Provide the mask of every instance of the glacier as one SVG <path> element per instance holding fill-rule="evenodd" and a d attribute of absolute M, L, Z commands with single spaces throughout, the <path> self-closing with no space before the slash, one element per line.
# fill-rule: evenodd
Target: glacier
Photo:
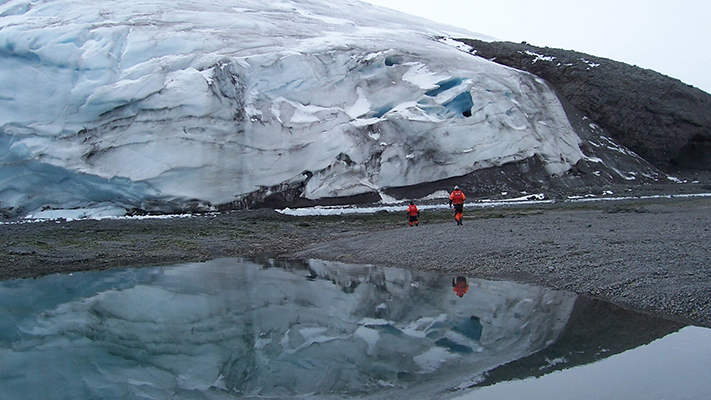
<path fill-rule="evenodd" d="M 23 216 L 43 210 L 103 207 L 120 216 L 133 209 L 145 212 L 177 212 L 253 206 L 278 193 L 288 202 L 369 195 L 376 200 L 388 189 L 441 181 L 488 168 L 534 159 L 551 175 L 563 175 L 582 162 L 594 165 L 602 159 L 581 135 L 555 91 L 541 78 L 466 53 L 451 38 L 489 38 L 353 0 L 285 0 L 269 2 L 244 0 L 198 1 L 125 1 L 11 0 L 0 3 L 0 210 L 5 217 Z"/>
<path fill-rule="evenodd" d="M 460 298 L 452 291 L 451 276 L 383 267 L 353 265 L 315 260 L 289 264 L 273 260 L 257 263 L 240 259 L 224 259 L 166 267 L 113 270 L 0 282 L 0 392 L 8 398 L 79 399 L 112 398 L 168 399 L 287 398 L 333 399 L 340 398 L 453 398 L 463 393 L 491 370 L 550 346 L 562 335 L 574 309 L 578 295 L 515 283 L 468 279 L 469 292 Z"/>

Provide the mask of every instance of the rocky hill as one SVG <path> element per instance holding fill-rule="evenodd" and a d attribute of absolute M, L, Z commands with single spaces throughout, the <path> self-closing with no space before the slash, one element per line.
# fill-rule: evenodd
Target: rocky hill
<path fill-rule="evenodd" d="M 492 42 L 470 39 L 459 39 L 472 47 L 472 52 L 482 57 L 503 65 L 532 73 L 551 83 L 559 93 L 573 105 L 600 125 L 622 144 L 663 170 L 678 168 L 711 170 L 711 95 L 699 89 L 654 71 L 623 63 L 574 51 L 533 46 L 526 43 Z"/>

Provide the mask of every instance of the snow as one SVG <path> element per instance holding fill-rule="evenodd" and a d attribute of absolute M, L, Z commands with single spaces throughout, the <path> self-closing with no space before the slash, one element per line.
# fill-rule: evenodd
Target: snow
<path fill-rule="evenodd" d="M 524 53 L 531 56 L 535 56 L 535 57 L 532 62 L 533 63 L 540 61 L 553 62 L 556 58 L 557 57 L 543 55 L 530 51 L 525 51 Z"/>
<path fill-rule="evenodd" d="M 364 115 L 371 110 L 371 104 L 366 97 L 362 88 L 358 87 L 357 86 L 356 91 L 358 98 L 350 107 L 347 107 L 346 111 L 349 116 L 354 119 L 363 115 Z M 374 141 L 378 139 L 374 137 Z"/>
<path fill-rule="evenodd" d="M 373 329 L 360 326 L 354 333 L 354 337 L 358 338 L 366 342 L 368 347 L 366 353 L 368 356 L 372 355 L 380 338 L 379 332 Z"/>
<path fill-rule="evenodd" d="M 711 197 L 711 193 L 697 193 L 693 194 L 682 194 L 666 195 L 644 196 L 629 196 L 607 197 L 571 197 L 566 201 L 577 202 L 584 202 L 607 201 L 614 201 L 637 200 L 657 199 L 668 198 L 670 199 L 675 198 L 681 199 L 690 198 L 702 198 Z M 610 195 L 614 193 L 610 192 L 607 192 L 609 193 L 604 193 Z"/>
<path fill-rule="evenodd" d="M 315 216 L 361 214 L 371 214 L 379 212 L 387 212 L 404 213 L 407 207 L 406 203 L 388 204 L 370 206 L 326 206 L 306 207 L 294 209 L 288 208 L 275 210 L 280 213 L 293 216 Z M 668 198 L 679 198 L 677 199 L 711 197 L 711 193 L 678 194 L 670 195 L 630 196 L 621 196 L 609 197 L 615 194 L 609 190 L 602 193 L 602 197 L 591 194 L 584 196 L 570 196 L 562 201 L 569 202 L 583 202 L 643 200 L 648 200 Z M 483 208 L 504 207 L 514 205 L 552 204 L 558 200 L 547 199 L 545 194 L 526 195 L 514 198 L 498 199 L 481 199 L 475 202 L 467 202 L 465 206 L 469 208 Z M 428 204 L 418 205 L 419 210 L 441 210 L 450 208 L 447 202 L 440 204 Z M 427 200 L 438 199 L 448 199 L 448 193 L 443 191 L 434 197 L 428 197 Z"/>
<path fill-rule="evenodd" d="M 57 210 L 48 209 L 29 214 L 24 218 L 28 220 L 47 220 L 64 219 L 68 221 L 82 219 L 93 219 L 97 220 L 125 216 L 125 209 L 119 207 L 103 206 L 101 207 L 89 208 L 85 209 Z"/>
<path fill-rule="evenodd" d="M 266 2 L 247 0 L 93 2 L 68 0 L 9 1 L 0 4 L 0 127 L 0 210 L 11 215 L 37 215 L 42 209 L 143 208 L 149 203 L 163 211 L 175 211 L 196 200 L 210 206 L 238 201 L 263 188 L 302 180 L 305 198 L 342 197 L 444 179 L 539 155 L 550 174 L 562 174 L 583 157 L 578 138 L 553 90 L 537 78 L 473 56 L 452 45 L 451 37 L 487 37 L 351 0 L 325 0 Z M 344 154 L 353 162 L 340 162 Z"/>
<path fill-rule="evenodd" d="M 413 361 L 419 366 L 421 370 L 427 373 L 435 371 L 443 364 L 459 358 L 461 356 L 450 353 L 445 348 L 431 348 L 422 354 L 413 357 Z"/>
<path fill-rule="evenodd" d="M 588 69 L 593 68 L 595 68 L 601 65 L 602 64 L 592 62 L 592 61 L 587 60 L 584 58 L 579 59 L 584 63 L 588 65 Z"/>
<path fill-rule="evenodd" d="M 306 207 L 293 209 L 289 208 L 275 210 L 283 215 L 302 216 L 362 214 L 370 214 L 380 212 L 393 212 L 397 213 L 404 212 L 407 206 L 402 203 L 395 204 L 382 204 L 371 206 L 326 206 Z M 524 205 L 543 204 L 553 203 L 553 200 L 546 199 L 545 194 L 537 194 L 535 195 L 528 195 L 515 198 L 503 199 L 495 200 L 483 199 L 476 202 L 470 202 L 466 204 L 467 207 L 482 208 L 499 207 L 514 204 Z M 418 209 L 422 211 L 427 210 L 440 210 L 449 208 L 448 202 L 440 204 L 426 204 L 418 205 Z M 436 197 L 442 199 L 448 199 L 449 193 L 443 192 Z"/>
<path fill-rule="evenodd" d="M 422 89 L 427 90 L 433 89 L 438 87 L 438 83 L 446 80 L 452 77 L 447 75 L 443 75 L 430 71 L 426 65 L 419 63 L 410 63 L 410 69 L 402 76 L 402 80 L 410 83 Z"/>

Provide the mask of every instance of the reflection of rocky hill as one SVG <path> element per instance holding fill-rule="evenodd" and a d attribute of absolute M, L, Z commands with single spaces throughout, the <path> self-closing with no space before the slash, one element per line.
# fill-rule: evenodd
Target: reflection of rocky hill
<path fill-rule="evenodd" d="M 554 344 L 529 356 L 498 367 L 486 373 L 483 380 L 474 386 L 489 386 L 502 382 L 546 375 L 552 372 L 592 363 L 600 360 L 647 344 L 683 328 L 683 324 L 629 311 L 610 304 L 578 297 L 567 327 L 559 340 Z"/>
<path fill-rule="evenodd" d="M 573 51 L 532 46 L 525 43 L 497 42 L 463 39 L 463 42 L 473 47 L 478 55 L 504 65 L 535 74 L 551 83 L 562 96 L 610 133 L 618 141 L 658 167 L 664 169 L 676 166 L 686 168 L 711 170 L 711 95 L 680 81 L 653 71 L 626 64 Z"/>

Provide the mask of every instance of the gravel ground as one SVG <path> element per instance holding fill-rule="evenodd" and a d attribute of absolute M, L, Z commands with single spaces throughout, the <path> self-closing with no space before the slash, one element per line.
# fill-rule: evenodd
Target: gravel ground
<path fill-rule="evenodd" d="M 711 198 L 694 198 L 576 204 L 561 204 L 484 209 L 465 208 L 464 226 L 456 226 L 449 211 L 423 212 L 420 227 L 406 227 L 404 214 L 380 213 L 362 216 L 288 217 L 269 210 L 247 211 L 169 219 L 92 220 L 5 224 L 0 225 L 0 279 L 31 278 L 49 274 L 122 267 L 141 267 L 207 260 L 222 257 L 261 257 L 314 258 L 409 268 L 477 278 L 508 280 L 566 290 L 672 320 L 711 327 Z"/>

